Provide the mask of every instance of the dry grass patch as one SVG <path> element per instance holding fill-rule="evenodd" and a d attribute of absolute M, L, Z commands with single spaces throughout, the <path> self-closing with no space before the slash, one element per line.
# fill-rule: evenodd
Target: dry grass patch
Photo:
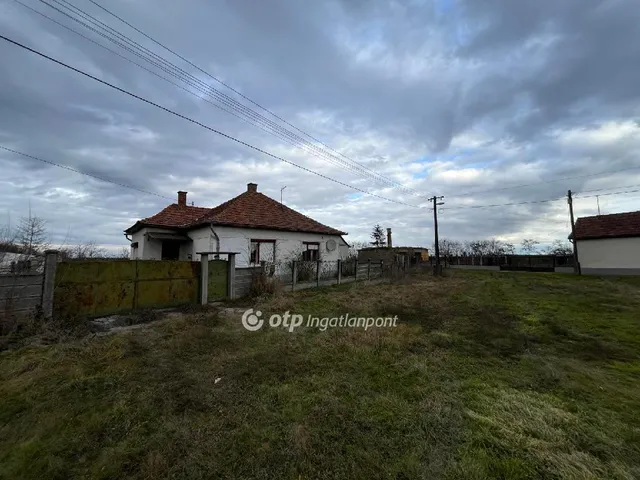
<path fill-rule="evenodd" d="M 266 296 L 208 311 L 187 311 L 134 331 L 47 346 L 25 348 L 0 354 L 0 478 L 224 478 L 335 479 L 640 478 L 640 386 L 640 327 L 637 323 L 640 299 L 629 294 L 633 283 L 552 275 L 457 273 L 448 279 L 413 278 L 406 284 L 350 285 Z M 396 328 L 359 329 L 337 328 L 324 331 L 302 327 L 291 333 L 279 327 L 249 333 L 240 324 L 241 313 L 248 307 L 260 308 L 265 314 L 289 312 L 336 317 L 348 312 L 360 316 L 399 315 L 400 321 Z"/>

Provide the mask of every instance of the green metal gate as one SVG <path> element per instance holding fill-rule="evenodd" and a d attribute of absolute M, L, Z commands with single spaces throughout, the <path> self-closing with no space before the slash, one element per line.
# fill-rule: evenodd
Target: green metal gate
<path fill-rule="evenodd" d="M 214 301 L 223 299 L 227 297 L 227 291 L 228 268 L 229 262 L 222 260 L 210 260 L 208 263 L 208 301 Z"/>

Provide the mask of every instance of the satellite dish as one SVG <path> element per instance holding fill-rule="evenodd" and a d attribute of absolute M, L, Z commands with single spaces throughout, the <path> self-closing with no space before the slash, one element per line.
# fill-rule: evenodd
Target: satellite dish
<path fill-rule="evenodd" d="M 335 240 L 331 239 L 326 242 L 326 247 L 328 252 L 334 251 L 336 248 L 336 244 Z"/>

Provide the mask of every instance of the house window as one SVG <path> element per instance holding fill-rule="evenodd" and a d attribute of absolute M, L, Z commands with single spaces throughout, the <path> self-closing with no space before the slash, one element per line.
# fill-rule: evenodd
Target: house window
<path fill-rule="evenodd" d="M 305 261 L 315 261 L 319 260 L 319 242 L 303 242 L 303 250 L 302 259 Z"/>
<path fill-rule="evenodd" d="M 268 262 L 275 262 L 275 240 L 252 239 L 250 243 L 250 263 L 255 264 L 259 263 L 263 261 Z"/>
<path fill-rule="evenodd" d="M 179 258 L 180 246 L 180 242 L 177 241 L 167 240 L 162 241 L 162 245 L 161 260 L 178 260 Z"/>

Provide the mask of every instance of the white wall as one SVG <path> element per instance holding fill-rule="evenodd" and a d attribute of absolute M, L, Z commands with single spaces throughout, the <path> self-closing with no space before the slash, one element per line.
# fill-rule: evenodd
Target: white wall
<path fill-rule="evenodd" d="M 275 240 L 275 263 L 294 259 L 294 255 L 301 251 L 303 247 L 303 242 L 319 242 L 321 260 L 332 261 L 345 258 L 349 248 L 339 235 L 326 235 L 310 233 L 291 232 L 272 230 L 263 230 L 229 227 L 213 226 L 214 230 L 220 238 L 220 251 L 230 251 L 239 253 L 236 257 L 236 265 L 241 266 L 249 266 L 249 252 L 251 240 Z M 336 249 L 331 252 L 327 250 L 326 243 L 330 238 L 336 241 Z M 270 247 L 266 245 L 261 247 L 261 259 L 266 260 L 262 253 Z M 211 250 L 215 250 L 215 238 L 212 244 Z M 205 229 L 210 232 L 209 226 Z"/>
<path fill-rule="evenodd" d="M 162 256 L 162 241 L 160 240 L 150 239 L 145 235 L 150 232 L 159 233 L 175 233 L 174 230 L 158 228 L 149 228 L 145 227 L 132 235 L 132 242 L 138 242 L 138 249 L 131 249 L 130 259 L 161 260 Z M 181 245 L 179 257 L 180 260 L 189 260 L 189 255 L 192 255 L 192 248 L 191 243 L 186 243 Z"/>
<path fill-rule="evenodd" d="M 132 242 L 138 242 L 138 249 L 131 249 L 130 259 L 146 259 L 161 260 L 162 250 L 162 243 L 158 240 L 150 240 L 145 236 L 150 231 L 158 233 L 172 233 L 173 231 L 168 229 L 154 228 L 147 228 L 145 227 L 132 235 Z"/>
<path fill-rule="evenodd" d="M 587 240 L 581 240 L 577 242 L 578 254 L 580 264 L 583 270 L 588 269 L 640 269 L 640 237 L 632 237 L 630 238 L 618 238 Z"/>
<path fill-rule="evenodd" d="M 326 261 L 333 261 L 346 258 L 349 248 L 339 235 L 327 235 L 307 233 L 214 226 L 214 231 L 218 235 L 220 243 L 219 251 L 238 252 L 236 259 L 236 265 L 242 267 L 249 265 L 249 252 L 251 240 L 275 240 L 275 263 L 291 260 L 303 249 L 303 242 L 319 242 L 320 259 Z M 209 226 L 188 231 L 187 236 L 193 240 L 182 245 L 180 251 L 180 260 L 187 260 L 200 261 L 200 256 L 195 252 L 216 251 L 217 241 Z M 144 235 L 150 231 L 157 232 L 173 232 L 170 230 L 155 228 L 144 228 L 132 235 L 132 242 L 138 242 L 137 258 L 161 260 L 161 240 L 150 240 Z M 261 259 L 270 261 L 270 245 L 261 245 Z M 336 249 L 329 253 L 326 244 L 329 239 L 333 239 L 336 243 Z"/>

